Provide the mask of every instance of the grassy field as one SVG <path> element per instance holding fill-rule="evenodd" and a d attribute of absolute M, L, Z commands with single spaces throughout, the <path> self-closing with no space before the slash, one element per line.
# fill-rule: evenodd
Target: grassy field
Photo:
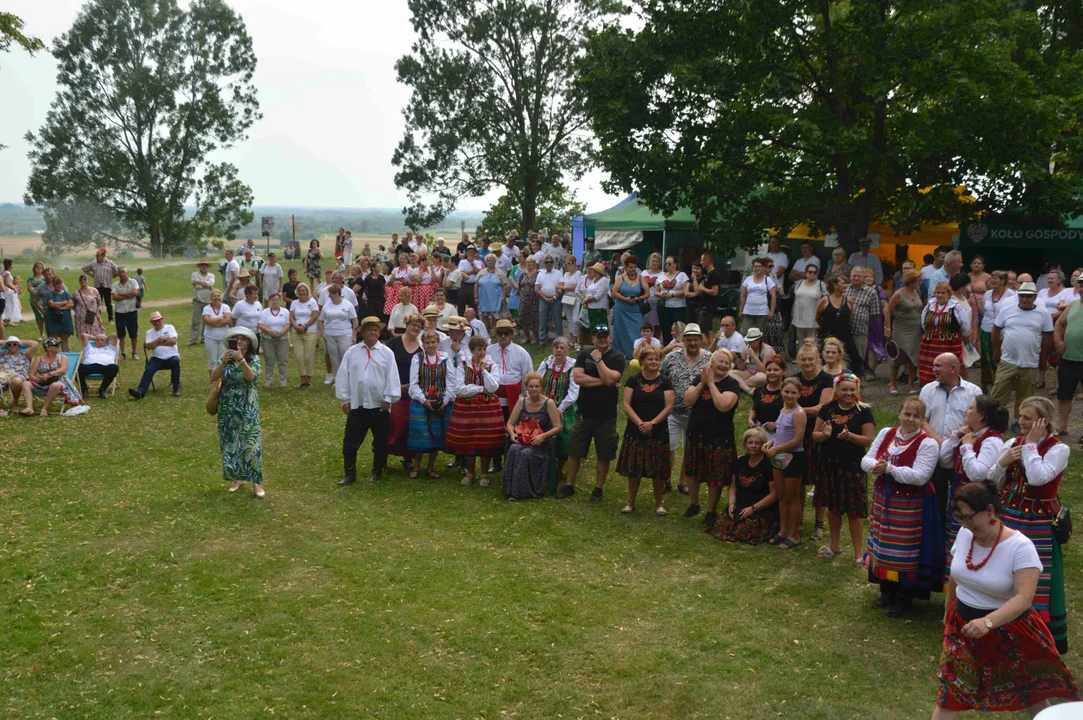
<path fill-rule="evenodd" d="M 1 418 L 4 458 L 0 498 L 0 712 L 4 718 L 214 717 L 373 718 L 925 718 L 935 702 L 942 605 L 940 596 L 902 623 L 869 606 L 877 593 L 847 561 L 818 561 L 814 542 L 792 551 L 727 545 L 701 533 L 701 523 L 680 517 L 688 499 L 669 495 L 670 517 L 656 519 L 645 487 L 636 515 L 622 516 L 627 485 L 611 474 L 604 503 L 587 502 L 594 464 L 587 461 L 573 499 L 506 503 L 499 488 L 462 487 L 450 471 L 440 480 L 408 480 L 394 458 L 383 482 L 339 488 L 343 419 L 330 387 L 261 390 L 266 499 L 224 492 L 215 420 L 205 414 L 206 369 L 203 347 L 183 347 L 183 398 L 161 389 L 137 404 L 123 390 L 137 383 L 142 363 L 125 364 L 119 393 L 80 418 Z M 1078 648 L 1083 564 L 1075 542 L 1065 547 L 1071 633 Z M 1079 458 L 1075 457 L 1062 489 L 1067 505 L 1080 507 Z M 186 340 L 187 305 L 162 310 Z M 881 425 L 891 421 L 895 408 L 869 392 Z M 1066 657 L 1077 677 L 1083 672 L 1077 649 Z"/>

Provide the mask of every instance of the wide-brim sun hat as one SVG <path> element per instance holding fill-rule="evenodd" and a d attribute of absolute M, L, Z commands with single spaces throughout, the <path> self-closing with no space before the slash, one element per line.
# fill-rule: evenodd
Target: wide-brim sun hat
<path fill-rule="evenodd" d="M 9 335 L 3 342 L 4 345 L 11 344 L 17 344 L 21 345 L 22 341 L 18 337 L 13 335 Z"/>
<path fill-rule="evenodd" d="M 687 336 L 702 336 L 702 332 L 699 325 L 695 323 L 688 323 L 684 328 L 682 333 L 682 337 Z"/>
<path fill-rule="evenodd" d="M 754 342 L 763 338 L 763 333 L 760 329 L 756 327 L 751 327 L 747 332 L 744 337 L 745 341 L 749 343 Z"/>
<path fill-rule="evenodd" d="M 379 317 L 373 316 L 367 316 L 361 320 L 360 327 L 363 328 L 369 325 L 377 325 L 381 329 L 385 328 L 385 323 L 381 321 Z"/>
<path fill-rule="evenodd" d="M 464 331 L 468 329 L 469 325 L 465 317 L 459 316 L 450 316 L 440 329 L 445 330 L 459 330 Z"/>
<path fill-rule="evenodd" d="M 587 269 L 592 270 L 604 276 L 606 271 L 606 270 L 603 264 L 599 262 L 596 262 Z"/>
<path fill-rule="evenodd" d="M 259 336 L 247 328 L 240 326 L 236 326 L 227 331 L 223 339 L 228 342 L 229 338 L 236 336 L 244 336 L 249 340 L 253 353 L 258 353 L 260 342 Z"/>

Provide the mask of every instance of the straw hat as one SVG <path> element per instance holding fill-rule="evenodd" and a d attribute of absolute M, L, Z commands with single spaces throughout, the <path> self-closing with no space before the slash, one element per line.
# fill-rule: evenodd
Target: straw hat
<path fill-rule="evenodd" d="M 243 336 L 247 338 L 252 348 L 252 353 L 258 353 L 260 342 L 259 337 L 249 329 L 242 326 L 235 326 L 226 332 L 223 339 L 228 342 L 229 338 L 237 336 Z"/>
<path fill-rule="evenodd" d="M 373 316 L 367 316 L 361 320 L 360 327 L 364 328 L 365 326 L 372 325 L 377 325 L 381 329 L 385 328 L 385 324 L 381 321 L 379 317 Z"/>

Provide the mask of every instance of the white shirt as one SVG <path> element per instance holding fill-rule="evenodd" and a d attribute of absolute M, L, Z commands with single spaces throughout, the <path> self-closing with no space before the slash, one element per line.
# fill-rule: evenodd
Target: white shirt
<path fill-rule="evenodd" d="M 716 348 L 721 349 L 726 349 L 739 356 L 743 356 L 747 347 L 743 337 L 739 332 L 735 331 L 732 335 L 727 337 L 723 332 L 719 332 Z"/>
<path fill-rule="evenodd" d="M 999 313 L 1005 308 L 1012 304 L 1006 301 L 1015 297 L 1017 303 L 1017 295 L 1015 291 L 1009 289 L 1005 289 L 999 300 L 994 302 L 993 297 L 994 294 L 992 290 L 987 290 L 983 296 L 983 314 L 980 324 L 980 329 L 985 332 L 991 332 L 996 319 Z"/>
<path fill-rule="evenodd" d="M 1050 289 L 1047 287 L 1038 291 L 1036 305 L 1043 307 L 1051 314 L 1057 312 L 1059 303 L 1063 301 L 1067 305 L 1071 303 L 1075 298 L 1074 291 L 1070 288 L 1066 288 L 1055 294 L 1050 295 Z"/>
<path fill-rule="evenodd" d="M 610 282 L 607 277 L 603 276 L 595 281 L 585 278 L 583 282 L 583 294 L 588 298 L 587 305 L 587 309 L 608 309 L 608 295 L 610 286 Z"/>
<path fill-rule="evenodd" d="M 565 412 L 570 406 L 576 402 L 579 394 L 580 386 L 574 381 L 574 373 L 575 359 L 570 357 L 565 358 L 563 366 L 557 366 L 555 363 L 555 357 L 551 355 L 540 363 L 537 370 L 538 375 L 544 376 L 548 369 L 553 368 L 555 374 L 568 374 L 569 378 L 569 383 L 567 392 L 564 398 L 557 406 L 560 413 Z"/>
<path fill-rule="evenodd" d="M 981 610 L 997 610 L 1014 596 L 1014 573 L 1022 569 L 1035 568 L 1041 570 L 1042 564 L 1033 542 L 1018 530 L 1014 535 L 1000 542 L 990 557 L 993 548 L 973 547 L 972 562 L 977 565 L 988 559 L 987 563 L 978 571 L 970 571 L 965 562 L 973 544 L 973 534 L 968 528 L 962 526 L 951 549 L 951 577 L 956 583 L 956 595 L 959 601 L 970 607 Z"/>
<path fill-rule="evenodd" d="M 580 271 L 577 270 L 571 273 L 567 272 L 563 273 L 561 280 L 564 286 L 564 291 L 565 295 L 574 295 L 581 282 L 583 275 Z"/>
<path fill-rule="evenodd" d="M 513 258 L 507 253 L 502 251 L 500 255 L 496 257 L 496 267 L 507 275 L 510 274 L 513 266 Z M 503 250 L 503 246 L 499 247 Z"/>
<path fill-rule="evenodd" d="M 1053 322 L 1051 316 L 1045 308 L 1038 303 L 1030 310 L 1025 310 L 1017 304 L 1004 308 L 999 313 L 994 326 L 1000 329 L 1001 341 L 1001 361 L 1023 368 L 1038 368 L 1040 352 L 1044 333 L 1053 333 Z"/>
<path fill-rule="evenodd" d="M 519 247 L 513 243 L 510 247 L 506 243 L 501 246 L 503 256 L 511 258 L 518 259 L 521 257 L 521 251 Z"/>
<path fill-rule="evenodd" d="M 746 300 L 742 311 L 744 315 L 755 316 L 767 316 L 770 312 L 770 298 L 769 291 L 775 287 L 776 283 L 770 276 L 766 276 L 762 282 L 757 283 L 752 276 L 745 278 L 742 284 L 747 293 Z"/>
<path fill-rule="evenodd" d="M 453 361 L 449 362 L 447 354 L 438 350 L 436 356 L 425 356 L 425 362 L 435 365 L 447 364 L 445 392 L 442 398 L 444 403 L 452 403 L 455 398 L 455 389 L 457 385 L 461 384 L 461 380 L 453 381 L 455 371 L 462 373 L 461 365 Z M 425 390 L 419 386 L 420 366 L 423 354 L 419 353 L 412 358 L 411 363 L 408 392 L 411 399 L 422 404 L 428 399 L 425 394 Z"/>
<path fill-rule="evenodd" d="M 420 253 L 421 250 L 426 249 L 427 251 L 427 247 L 424 242 L 425 241 L 419 239 L 415 236 L 416 237 L 407 244 L 415 253 Z"/>
<path fill-rule="evenodd" d="M 352 237 L 347 237 L 343 242 L 343 257 L 346 264 L 352 264 L 353 260 L 353 252 L 354 242 Z"/>
<path fill-rule="evenodd" d="M 281 307 L 277 312 L 269 308 L 264 308 L 259 315 L 258 323 L 266 327 L 270 328 L 273 332 L 278 333 L 289 326 L 289 311 Z"/>
<path fill-rule="evenodd" d="M 876 285 L 881 285 L 884 279 L 881 262 L 878 256 L 870 252 L 866 256 L 859 251 L 852 254 L 848 260 L 849 264 L 853 267 L 864 267 L 873 269 L 875 278 Z"/>
<path fill-rule="evenodd" d="M 232 317 L 235 326 L 245 327 L 256 333 L 260 314 L 263 309 L 262 305 L 258 302 L 250 303 L 245 300 L 240 300 L 234 304 L 232 311 Z"/>
<path fill-rule="evenodd" d="M 470 356 L 470 352 L 468 346 L 468 341 L 469 335 L 465 334 L 459 344 L 459 352 L 452 360 L 460 363 L 469 360 Z M 438 346 L 438 351 L 448 356 L 452 356 L 452 340 L 450 336 L 441 333 L 442 337 Z"/>
<path fill-rule="evenodd" d="M 318 315 L 320 309 L 316 301 L 310 297 L 309 300 L 303 303 L 298 299 L 291 302 L 290 309 L 297 324 L 304 325 L 310 321 L 314 315 Z M 318 332 L 314 322 L 312 326 L 307 327 L 304 334 Z"/>
<path fill-rule="evenodd" d="M 493 370 L 491 361 L 487 357 L 483 359 L 481 369 L 482 385 L 465 383 L 465 367 L 460 365 L 460 371 L 455 375 L 454 397 L 468 398 L 480 393 L 485 392 L 492 394 L 496 393 L 499 388 L 499 382 Z M 472 364 L 472 355 L 463 362 Z"/>
<path fill-rule="evenodd" d="M 191 282 L 198 282 L 207 283 L 211 288 L 193 286 L 193 299 L 205 305 L 210 302 L 210 295 L 216 279 L 214 273 L 201 273 L 197 271 L 191 274 Z"/>
<path fill-rule="evenodd" d="M 239 262 L 235 259 L 230 259 L 225 266 L 225 280 L 227 291 L 235 281 L 240 270 Z"/>
<path fill-rule="evenodd" d="M 806 259 L 803 255 L 795 261 L 792 269 L 801 272 L 803 281 L 805 272 L 809 266 L 814 266 L 822 270 L 822 265 L 820 260 L 817 256 L 813 255 Z M 817 275 L 818 279 L 822 279 L 819 272 Z"/>
<path fill-rule="evenodd" d="M 969 305 L 961 303 L 956 297 L 950 297 L 947 306 L 942 312 L 953 312 L 959 324 L 961 334 L 965 336 L 969 333 L 971 325 L 971 314 Z M 931 295 L 929 301 L 922 310 L 921 321 L 921 328 L 927 328 L 927 317 L 935 312 L 940 307 L 936 297 Z"/>
<path fill-rule="evenodd" d="M 356 311 L 351 304 L 343 300 L 339 303 L 329 302 L 321 308 L 319 319 L 324 323 L 324 336 L 335 337 L 350 337 L 353 332 L 353 320 L 357 319 Z"/>
<path fill-rule="evenodd" d="M 138 292 L 139 286 L 133 277 L 129 276 L 128 283 L 122 283 L 119 277 L 113 281 L 111 291 L 114 298 L 113 303 L 115 313 L 130 313 L 136 311 L 136 296 L 122 300 L 116 300 L 114 296 L 118 293 L 125 293 Z"/>
<path fill-rule="evenodd" d="M 364 343 L 359 343 L 348 348 L 342 359 L 336 378 L 335 387 L 336 398 L 342 403 L 350 402 L 351 409 L 374 409 L 382 407 L 382 403 L 394 404 L 401 398 L 401 385 L 393 352 L 383 344 L 377 342 L 371 349 Z M 341 303 L 352 309 L 347 303 Z"/>
<path fill-rule="evenodd" d="M 644 341 L 644 337 L 640 337 L 635 340 L 633 344 L 633 352 L 640 347 Z M 652 337 L 650 344 L 655 347 L 662 347 L 660 340 L 656 338 Z"/>
<path fill-rule="evenodd" d="M 980 481 L 988 478 L 993 466 L 998 462 L 1003 452 L 1004 440 L 996 437 L 988 437 L 981 442 L 980 452 L 975 453 L 973 445 L 961 445 L 960 456 L 966 476 L 973 481 Z M 945 438 L 940 449 L 940 464 L 944 467 L 953 466 L 955 449 L 960 447 L 960 440 L 954 433 Z M 983 437 L 990 431 L 988 427 L 974 433 L 977 440 Z"/>
<path fill-rule="evenodd" d="M 763 256 L 772 260 L 774 264 L 769 276 L 780 289 L 781 294 L 783 286 L 782 278 L 786 278 L 786 270 L 789 266 L 789 256 L 781 250 L 777 252 L 768 252 Z M 779 274 L 781 268 L 781 275 Z"/>
<path fill-rule="evenodd" d="M 95 365 L 113 365 L 117 363 L 118 350 L 117 347 L 107 342 L 103 347 L 99 347 L 93 342 L 84 347 L 83 353 L 82 364 Z"/>
<path fill-rule="evenodd" d="M 654 287 L 654 293 L 665 292 L 673 292 L 682 291 L 687 288 L 683 287 L 690 281 L 688 275 L 682 271 L 678 271 L 673 279 L 674 287 L 667 289 L 663 287 L 663 283 L 668 282 L 669 278 L 664 274 L 659 277 Z M 687 299 L 682 295 L 678 297 L 667 297 L 663 299 L 664 307 L 671 308 L 675 308 L 686 307 Z"/>
<path fill-rule="evenodd" d="M 526 375 L 533 371 L 533 364 L 529 353 L 522 347 L 514 343 L 509 344 L 506 348 L 502 348 L 497 342 L 487 348 L 487 356 L 492 363 L 494 373 L 500 385 L 520 385 L 525 393 L 524 379 Z M 502 406 L 507 406 L 507 398 L 500 397 Z"/>
<path fill-rule="evenodd" d="M 929 482 L 938 462 L 939 450 L 937 443 L 931 436 L 922 439 L 911 467 L 897 466 L 891 463 L 891 458 L 904 450 L 906 445 L 905 440 L 912 438 L 913 434 L 904 438 L 900 428 L 888 449 L 886 474 L 890 474 L 895 481 L 912 486 L 922 486 Z M 869 449 L 861 461 L 861 469 L 868 474 L 877 462 L 877 455 L 891 427 L 880 430 Z"/>
<path fill-rule="evenodd" d="M 451 289 L 458 289 L 461 287 L 463 275 L 462 271 L 456 267 L 452 271 L 448 273 L 445 279 L 447 287 Z"/>
<path fill-rule="evenodd" d="M 456 308 L 449 303 L 445 303 L 442 308 L 439 308 L 439 314 L 437 323 L 438 327 L 445 326 L 449 318 L 455 314 Z"/>
<path fill-rule="evenodd" d="M 1067 467 L 1070 456 L 1070 446 L 1066 443 L 1058 443 L 1049 448 L 1044 458 L 1038 453 L 1037 445 L 1028 443 L 1023 446 L 1022 462 L 1028 485 L 1041 486 L 1053 481 L 1064 472 Z M 1000 466 L 998 461 L 990 470 L 989 479 L 996 482 L 999 487 L 1003 484 L 1007 469 Z M 1004 444 L 1003 452 L 1015 446 L 1018 438 L 1013 438 Z"/>
<path fill-rule="evenodd" d="M 397 302 L 393 307 L 389 316 L 388 327 L 393 330 L 396 329 L 406 329 L 405 318 L 411 315 L 419 314 L 417 307 L 411 303 L 406 305 Z"/>
<path fill-rule="evenodd" d="M 205 339 L 219 341 L 223 340 L 230 327 L 229 321 L 226 325 L 216 326 L 204 325 L 204 335 Z M 202 311 L 202 315 L 215 319 L 224 317 L 231 320 L 232 316 L 230 307 L 223 302 L 216 313 L 215 309 L 209 304 L 205 305 Z"/>
<path fill-rule="evenodd" d="M 355 293 L 350 287 L 341 287 L 341 297 L 356 309 L 359 303 Z M 318 303 L 321 307 L 329 304 L 329 285 L 318 292 Z"/>
<path fill-rule="evenodd" d="M 980 387 L 959 377 L 959 384 L 947 391 L 939 382 L 934 380 L 922 387 L 919 397 L 926 406 L 926 419 L 933 431 L 942 438 L 946 437 L 962 426 L 965 421 L 966 412 L 973 400 L 983 394 Z M 951 463 L 945 464 L 941 462 L 942 467 L 951 467 Z"/>
<path fill-rule="evenodd" d="M 557 270 L 554 269 L 550 270 L 542 270 L 537 273 L 536 287 L 538 292 L 552 298 L 556 296 L 558 287 L 562 279 L 562 274 Z"/>
<path fill-rule="evenodd" d="M 283 265 L 275 263 L 275 265 L 265 264 L 260 271 L 262 275 L 262 294 L 265 301 L 272 295 L 281 291 L 283 272 Z"/>
<path fill-rule="evenodd" d="M 483 337 L 487 340 L 491 340 L 490 334 L 483 322 L 480 319 L 476 318 L 469 322 L 470 328 L 467 332 L 464 342 L 468 340 L 474 333 L 482 337 Z"/>
<path fill-rule="evenodd" d="M 157 330 L 152 327 L 145 332 L 145 344 L 152 342 L 162 337 L 173 338 L 177 338 L 178 336 L 174 326 L 169 324 L 164 324 L 161 330 Z M 174 357 L 180 358 L 178 347 L 175 345 L 158 345 L 152 351 L 153 357 L 164 360 Z"/>
<path fill-rule="evenodd" d="M 459 261 L 458 268 L 464 283 L 471 285 L 477 283 L 477 273 L 485 269 L 484 263 L 480 260 L 475 259 L 472 264 L 467 258 Z M 469 275 L 471 268 L 478 272 Z"/>

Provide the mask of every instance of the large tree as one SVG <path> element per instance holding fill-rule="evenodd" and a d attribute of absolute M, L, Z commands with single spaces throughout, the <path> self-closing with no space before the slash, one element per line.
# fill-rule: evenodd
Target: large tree
<path fill-rule="evenodd" d="M 207 160 L 214 151 L 237 144 L 260 115 L 252 78 L 257 62 L 242 18 L 220 0 L 194 0 L 182 9 L 176 0 L 91 0 L 81 11 L 70 30 L 56 41 L 52 51 L 58 62 L 58 92 L 41 130 L 27 135 L 33 169 L 24 201 L 43 206 L 56 223 L 51 232 L 63 238 L 66 227 L 73 227 L 71 243 L 91 231 L 115 242 L 147 248 L 155 255 L 176 251 L 190 244 L 202 246 L 208 237 L 230 237 L 251 220 L 252 191 L 239 180 L 235 166 Z M 112 236 L 110 228 L 136 228 L 138 232 Z M 86 229 L 87 218 L 102 230 Z"/>
<path fill-rule="evenodd" d="M 550 194 L 537 200 L 535 223 L 532 227 L 523 227 L 522 222 L 521 206 L 518 199 L 510 194 L 504 194 L 486 211 L 483 221 L 477 226 L 476 235 L 483 237 L 487 237 L 495 243 L 501 242 L 514 229 L 524 238 L 527 229 L 547 230 L 550 234 L 570 228 L 573 216 L 584 214 L 586 208 L 584 204 L 576 200 L 574 192 L 562 185 L 557 185 Z"/>
<path fill-rule="evenodd" d="M 38 38 L 26 35 L 23 31 L 24 23 L 19 17 L 7 12 L 0 12 L 0 53 L 8 52 L 13 44 L 22 48 L 31 55 L 45 48 L 43 42 Z M 4 145 L 0 144 L 0 150 L 6 149 Z"/>
<path fill-rule="evenodd" d="M 812 3 L 789 0 L 641 0 L 643 26 L 637 32 L 609 25 L 592 36 L 581 68 L 581 85 L 601 148 L 601 165 L 612 174 L 611 191 L 639 189 L 645 203 L 666 213 L 688 204 L 720 243 L 757 241 L 765 227 L 789 228 L 804 222 L 820 233 L 837 232 L 843 245 L 851 248 L 875 220 L 905 234 L 929 223 L 969 219 L 979 212 L 1008 214 L 1021 208 L 1032 217 L 1053 220 L 1082 211 L 1078 172 L 1070 163 L 1050 164 L 1057 157 L 1078 157 L 1081 79 L 1079 52 L 1067 50 L 1077 28 L 1015 0 L 853 0 Z M 957 191 L 961 187 L 973 192 L 977 202 Z M 1062 47 L 1049 49 L 1055 34 Z"/>
<path fill-rule="evenodd" d="M 397 61 L 398 80 L 413 89 L 405 111 L 406 131 L 393 156 L 396 185 L 408 192 L 411 203 L 405 210 L 409 227 L 426 227 L 438 224 L 463 197 L 477 197 L 499 186 L 517 202 L 521 228 L 533 228 L 540 199 L 559 195 L 567 179 L 578 179 L 591 162 L 591 144 L 581 97 L 574 88 L 574 62 L 582 53 L 584 28 L 599 22 L 618 7 L 613 0 L 510 0 L 494 3 L 483 0 L 408 0 L 417 37 L 410 54 Z"/>

